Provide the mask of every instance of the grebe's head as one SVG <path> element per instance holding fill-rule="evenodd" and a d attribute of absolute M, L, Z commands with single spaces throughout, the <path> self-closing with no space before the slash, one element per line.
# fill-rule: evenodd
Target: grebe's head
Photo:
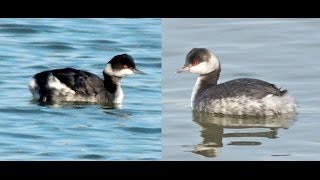
<path fill-rule="evenodd" d="M 133 57 L 127 54 L 120 54 L 122 55 L 117 55 L 112 58 L 107 64 L 104 70 L 104 73 L 110 75 L 110 76 L 123 77 L 134 74 L 145 74 L 145 73 L 137 69 L 135 64 L 134 61 Z"/>
<path fill-rule="evenodd" d="M 209 50 L 205 48 L 194 48 L 187 54 L 184 66 L 180 69 L 177 70 L 177 74 L 178 73 L 186 71 L 193 73 L 202 75 L 210 73 L 217 70 L 220 70 L 220 64 L 216 56 Z"/>

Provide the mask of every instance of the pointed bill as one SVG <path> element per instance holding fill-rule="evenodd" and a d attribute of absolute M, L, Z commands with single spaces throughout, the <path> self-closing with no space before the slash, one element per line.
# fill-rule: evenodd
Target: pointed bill
<path fill-rule="evenodd" d="M 146 73 L 144 73 L 144 72 L 137 69 L 133 69 L 134 74 L 141 74 L 146 75 Z"/>
<path fill-rule="evenodd" d="M 189 71 L 189 67 L 187 66 L 184 67 L 179 69 L 177 69 L 176 73 L 179 73 Z"/>

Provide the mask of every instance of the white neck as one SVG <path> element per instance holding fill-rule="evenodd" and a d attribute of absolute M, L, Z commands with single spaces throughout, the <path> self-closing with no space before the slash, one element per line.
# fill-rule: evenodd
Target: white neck
<path fill-rule="evenodd" d="M 117 83 L 117 88 L 115 94 L 115 98 L 113 102 L 113 103 L 117 104 L 121 104 L 123 100 L 124 96 L 122 88 L 120 83 Z"/>
<path fill-rule="evenodd" d="M 198 77 L 193 89 L 191 96 L 191 109 L 194 109 L 194 105 L 193 107 L 195 99 L 195 98 L 198 92 L 200 85 L 201 81 L 203 77 L 200 76 Z"/>

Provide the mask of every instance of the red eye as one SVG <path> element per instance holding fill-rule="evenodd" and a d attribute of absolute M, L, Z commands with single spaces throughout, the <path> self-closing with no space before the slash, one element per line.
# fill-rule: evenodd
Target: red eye
<path fill-rule="evenodd" d="M 129 67 L 127 65 L 123 65 L 123 68 L 126 69 Z"/>
<path fill-rule="evenodd" d="M 192 62 L 192 66 L 193 66 L 197 65 L 201 62 L 197 60 Z"/>

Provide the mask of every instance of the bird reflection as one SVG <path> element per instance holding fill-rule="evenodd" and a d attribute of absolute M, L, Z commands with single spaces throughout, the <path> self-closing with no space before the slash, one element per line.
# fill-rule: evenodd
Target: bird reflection
<path fill-rule="evenodd" d="M 248 146 L 252 146 L 261 145 L 261 142 L 256 141 L 257 137 L 273 139 L 277 138 L 277 132 L 279 128 L 288 129 L 291 124 L 293 123 L 295 115 L 294 113 L 279 115 L 275 116 L 255 117 L 233 116 L 218 115 L 214 115 L 209 113 L 199 112 L 193 111 L 193 121 L 200 125 L 201 129 L 201 136 L 203 140 L 200 144 L 196 145 L 194 150 L 191 152 L 207 157 L 216 157 L 218 152 L 218 148 L 223 147 L 223 138 L 236 138 L 240 140 L 232 141 L 226 145 L 235 145 L 239 146 L 243 145 Z M 241 138 L 243 137 L 255 139 L 248 141 L 242 141 Z M 228 133 L 224 132 L 227 129 Z"/>
<path fill-rule="evenodd" d="M 92 102 L 54 102 L 56 103 L 48 102 L 39 102 L 35 100 L 30 100 L 30 103 L 35 104 L 42 106 L 45 106 L 55 108 L 63 108 L 80 109 L 84 109 L 90 107 L 87 105 L 96 105 L 101 107 L 103 113 L 119 118 L 124 118 L 124 119 L 128 118 L 131 114 L 131 113 L 124 111 L 122 111 L 122 105 L 114 104 L 116 105 L 111 106 L 104 104 Z M 119 111 L 120 109 L 120 113 Z"/>

